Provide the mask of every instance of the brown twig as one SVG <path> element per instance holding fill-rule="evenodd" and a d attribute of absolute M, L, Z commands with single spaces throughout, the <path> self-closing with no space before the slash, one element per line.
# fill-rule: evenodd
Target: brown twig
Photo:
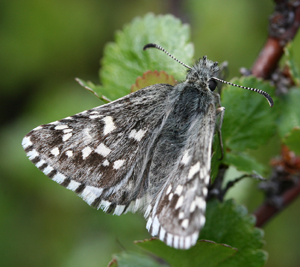
<path fill-rule="evenodd" d="M 300 23 L 300 1 L 277 0 L 274 14 L 270 17 L 269 36 L 264 46 L 252 68 L 252 74 L 257 77 L 268 79 L 277 66 L 280 59 L 283 54 L 285 45 L 294 38 L 298 30 Z"/>
<path fill-rule="evenodd" d="M 274 216 L 284 208 L 288 206 L 294 200 L 300 195 L 300 157 L 298 157 L 291 151 L 286 146 L 282 146 L 281 154 L 281 158 L 272 160 L 273 173 L 268 181 L 260 184 L 260 186 L 265 192 L 267 197 L 265 203 L 257 209 L 254 213 L 256 217 L 256 226 L 259 227 L 263 226 L 268 220 Z"/>
<path fill-rule="evenodd" d="M 270 17 L 269 32 L 269 36 L 252 69 L 252 73 L 254 76 L 266 79 L 270 78 L 284 52 L 284 46 L 294 38 L 300 26 L 300 1 L 274 0 L 276 5 L 274 14 Z M 256 219 L 256 226 L 261 227 L 283 208 L 289 205 L 296 197 L 300 195 L 300 184 L 299 173 L 297 173 L 299 180 L 293 184 L 290 188 L 281 190 L 282 191 L 277 192 L 271 196 L 267 196 L 266 202 L 254 212 Z M 295 175 L 289 166 L 294 163 L 288 160 L 291 159 L 286 157 L 287 153 L 286 148 L 282 152 L 283 164 L 281 169 L 274 165 L 272 181 L 270 183 L 274 184 L 274 180 L 278 188 L 284 188 L 283 183 L 287 181 L 291 178 L 291 175 Z M 274 201 L 275 197 L 277 201 L 277 206 Z M 298 164 L 295 168 L 299 168 Z"/>
<path fill-rule="evenodd" d="M 300 178 L 298 182 L 294 187 L 293 187 L 285 192 L 281 197 L 282 203 L 282 207 L 277 207 L 273 204 L 266 202 L 261 206 L 254 212 L 254 216 L 256 217 L 256 226 L 258 227 L 262 227 L 265 223 L 269 221 L 269 219 L 273 217 L 284 208 L 291 204 L 293 200 L 294 200 L 299 196 L 300 192 Z"/>

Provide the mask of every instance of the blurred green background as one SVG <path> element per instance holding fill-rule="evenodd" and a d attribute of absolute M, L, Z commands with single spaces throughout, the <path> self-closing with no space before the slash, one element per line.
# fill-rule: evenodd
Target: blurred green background
<path fill-rule="evenodd" d="M 87 0 L 41 1 L 35 0 L 19 1 L 0 1 L 0 121 L 1 125 L 0 140 L 0 266 L 87 266 L 107 266 L 112 254 L 120 251 L 136 249 L 132 241 L 150 237 L 145 228 L 146 222 L 141 214 L 127 214 L 119 217 L 105 214 L 90 207 L 72 192 L 65 189 L 49 179 L 28 161 L 21 146 L 21 140 L 32 128 L 97 106 L 100 102 L 76 83 L 73 78 L 78 77 L 98 83 L 98 73 L 104 45 L 114 40 L 114 32 L 137 16 L 143 16 L 147 13 L 162 14 L 172 13 L 191 24 L 192 41 L 195 45 L 196 58 L 207 54 L 210 59 L 220 61 L 228 60 L 230 72 L 228 79 L 238 75 L 240 66 L 250 68 L 264 43 L 267 35 L 268 17 L 273 11 L 273 2 L 269 0 L 261 1 L 257 0 L 169 1 L 153 1 L 139 0 L 121 1 Z M 269 254 L 268 266 L 299 266 L 300 258 L 300 231 L 299 227 L 300 209 L 300 198 L 265 226 L 266 249 Z M 235 187 L 229 195 L 246 205 L 252 212 L 262 199 L 262 195 L 257 193 L 256 184 L 246 179 Z M 294 48 L 295 60 L 300 63 L 300 38 L 298 34 Z"/>

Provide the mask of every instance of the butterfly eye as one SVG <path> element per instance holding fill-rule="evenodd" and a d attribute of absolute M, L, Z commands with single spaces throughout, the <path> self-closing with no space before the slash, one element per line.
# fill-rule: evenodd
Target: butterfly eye
<path fill-rule="evenodd" d="M 217 85 L 217 82 L 215 80 L 211 79 L 210 81 L 209 79 L 208 86 L 211 91 L 214 91 Z"/>

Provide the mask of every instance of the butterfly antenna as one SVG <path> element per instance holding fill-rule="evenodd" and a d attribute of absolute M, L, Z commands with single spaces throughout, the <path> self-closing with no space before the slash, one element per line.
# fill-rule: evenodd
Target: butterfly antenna
<path fill-rule="evenodd" d="M 273 100 L 269 94 L 264 91 L 263 91 L 259 89 L 253 88 L 242 86 L 228 82 L 218 78 L 214 77 L 211 78 L 215 80 L 216 80 L 225 84 L 228 84 L 229 85 L 238 87 L 249 90 L 256 92 L 264 96 L 267 100 L 270 106 L 271 107 L 272 107 L 274 103 Z"/>
<path fill-rule="evenodd" d="M 154 48 L 158 49 L 162 51 L 172 58 L 172 59 L 176 61 L 187 68 L 192 70 L 192 67 L 189 66 L 176 58 L 163 48 L 162 47 L 158 45 L 153 43 L 148 43 L 150 44 L 145 45 L 143 49 L 143 50 L 147 50 L 149 48 Z"/>

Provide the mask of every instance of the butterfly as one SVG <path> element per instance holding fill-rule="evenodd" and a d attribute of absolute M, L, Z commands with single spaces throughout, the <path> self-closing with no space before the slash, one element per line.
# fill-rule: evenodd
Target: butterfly
<path fill-rule="evenodd" d="M 109 103 L 45 125 L 38 126 L 26 135 L 21 143 L 29 158 L 42 172 L 56 182 L 79 195 L 91 206 L 118 215 L 128 212 L 143 211 L 147 222 L 147 229 L 152 236 L 156 236 L 169 246 L 180 249 L 187 249 L 196 244 L 200 230 L 205 224 L 206 199 L 210 180 L 210 174 L 212 150 L 212 142 L 215 131 L 220 132 L 221 126 L 215 123 L 217 116 L 223 117 L 224 109 L 220 103 L 220 96 L 214 91 L 218 81 L 234 85 L 218 78 L 220 70 L 217 62 L 213 62 L 204 56 L 192 68 L 176 59 L 160 46 L 155 44 L 148 44 L 143 49 L 156 48 L 163 51 L 188 69 L 186 80 L 174 86 L 166 84 L 158 84 L 149 86 Z M 239 86 L 259 93 L 266 97 L 272 107 L 273 101 L 267 93 L 258 89 Z"/>

